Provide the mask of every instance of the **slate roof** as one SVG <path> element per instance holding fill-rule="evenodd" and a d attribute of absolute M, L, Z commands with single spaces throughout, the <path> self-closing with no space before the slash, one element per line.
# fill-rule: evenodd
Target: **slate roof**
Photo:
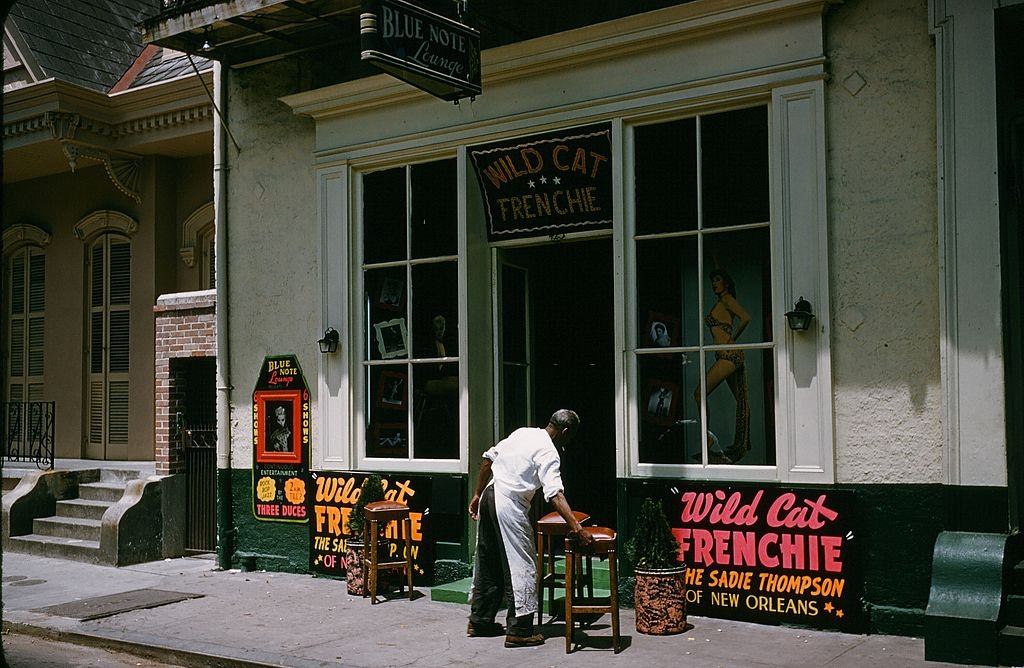
<path fill-rule="evenodd" d="M 130 88 L 134 88 L 193 74 L 195 73 L 185 53 L 168 49 L 161 49 L 149 62 L 133 81 Z M 212 61 L 198 56 L 193 56 L 193 60 L 201 73 L 212 68 Z"/>
<path fill-rule="evenodd" d="M 18 0 L 10 10 L 8 20 L 14 22 L 46 77 L 52 77 L 106 93 L 121 77 L 144 48 L 140 23 L 161 11 L 161 0 Z"/>

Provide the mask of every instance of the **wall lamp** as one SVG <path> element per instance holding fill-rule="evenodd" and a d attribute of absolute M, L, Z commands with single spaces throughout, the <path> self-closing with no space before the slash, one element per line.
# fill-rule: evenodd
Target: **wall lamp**
<path fill-rule="evenodd" d="M 324 334 L 322 338 L 318 340 L 319 349 L 322 354 L 327 354 L 336 352 L 340 338 L 339 332 L 332 327 L 328 327 L 324 332 Z"/>
<path fill-rule="evenodd" d="M 811 304 L 801 296 L 795 305 L 793 310 L 785 314 L 789 325 L 790 329 L 794 331 L 805 331 L 809 329 L 814 316 Z"/>

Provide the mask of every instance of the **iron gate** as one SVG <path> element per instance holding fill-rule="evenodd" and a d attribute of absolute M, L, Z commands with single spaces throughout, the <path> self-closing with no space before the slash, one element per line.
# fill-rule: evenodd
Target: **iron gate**
<path fill-rule="evenodd" d="M 209 552 L 216 550 L 216 427 L 209 425 L 189 425 L 179 413 L 177 418 L 184 457 L 187 490 L 186 497 L 186 551 Z"/>
<path fill-rule="evenodd" d="M 8 461 L 27 462 L 34 463 L 39 469 L 50 470 L 54 467 L 55 402 L 0 402 L 0 433 L 3 439 L 2 458 Z"/>

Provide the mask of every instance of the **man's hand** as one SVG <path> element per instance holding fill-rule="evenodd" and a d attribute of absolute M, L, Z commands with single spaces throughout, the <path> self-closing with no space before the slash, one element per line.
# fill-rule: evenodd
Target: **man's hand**
<path fill-rule="evenodd" d="M 474 521 L 478 520 L 479 516 L 479 510 L 480 496 L 479 494 L 475 494 L 470 501 L 468 508 L 468 511 L 471 517 Z"/>
<path fill-rule="evenodd" d="M 573 536 L 574 535 L 578 544 L 583 547 L 587 547 L 591 545 L 594 541 L 593 537 L 588 533 L 582 530 L 582 525 L 579 530 L 573 532 Z"/>

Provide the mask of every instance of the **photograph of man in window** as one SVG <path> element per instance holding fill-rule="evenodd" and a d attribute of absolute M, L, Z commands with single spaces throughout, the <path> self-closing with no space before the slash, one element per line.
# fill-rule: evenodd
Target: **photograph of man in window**
<path fill-rule="evenodd" d="M 269 417 L 266 428 L 266 452 L 293 452 L 292 432 L 290 416 L 291 402 L 267 402 L 267 413 Z"/>
<path fill-rule="evenodd" d="M 735 463 L 742 459 L 750 449 L 750 414 L 744 352 L 740 350 L 719 350 L 714 353 L 715 361 L 706 372 L 706 391 L 709 396 L 725 381 L 736 402 L 736 424 L 733 444 L 722 454 L 710 453 L 712 464 L 724 464 Z M 715 345 L 723 345 L 735 343 L 752 318 L 736 298 L 736 286 L 730 274 L 716 267 L 709 275 L 712 291 L 717 298 L 704 320 Z M 700 387 L 693 393 L 699 409 L 701 402 Z M 707 423 L 712 423 L 709 409 Z"/>

